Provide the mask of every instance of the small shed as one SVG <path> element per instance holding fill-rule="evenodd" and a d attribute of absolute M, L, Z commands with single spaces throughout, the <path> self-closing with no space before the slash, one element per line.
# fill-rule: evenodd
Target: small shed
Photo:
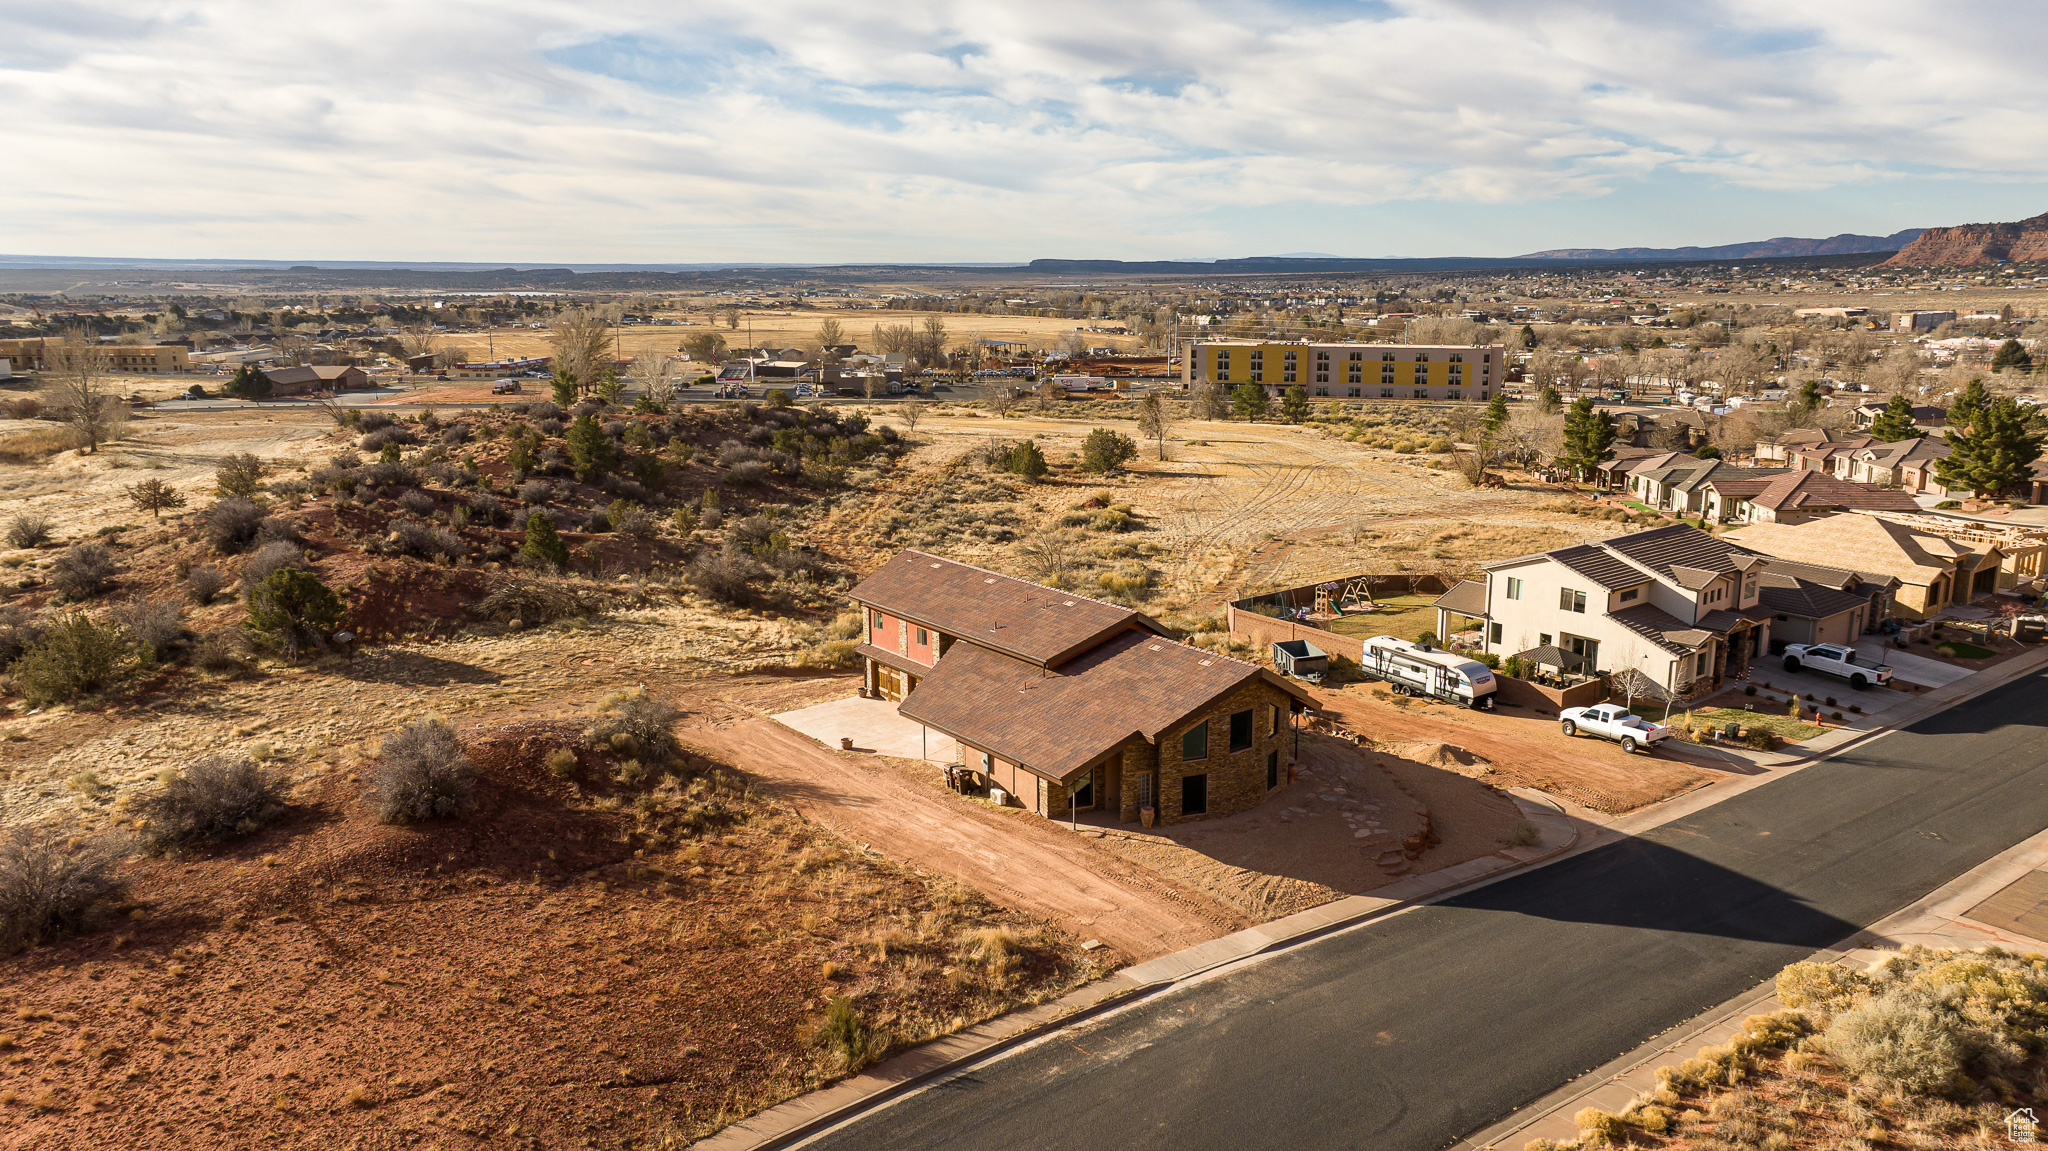
<path fill-rule="evenodd" d="M 1273 643 L 1272 655 L 1277 670 L 1282 674 L 1318 683 L 1328 672 L 1329 655 L 1306 640 L 1298 639 Z"/>

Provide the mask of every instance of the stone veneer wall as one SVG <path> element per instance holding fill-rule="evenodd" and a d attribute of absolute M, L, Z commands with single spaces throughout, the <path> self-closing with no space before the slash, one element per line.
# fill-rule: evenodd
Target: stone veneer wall
<path fill-rule="evenodd" d="M 1158 746 L 1140 745 L 1125 748 L 1120 816 L 1125 821 L 1138 819 L 1138 776 L 1157 769 L 1155 799 L 1159 823 L 1181 822 L 1181 780 L 1188 775 L 1206 774 L 1209 779 L 1207 813 L 1186 818 L 1212 818 L 1232 815 L 1260 805 L 1271 794 L 1266 786 L 1268 754 L 1277 750 L 1282 767 L 1281 784 L 1286 784 L 1293 759 L 1289 717 L 1291 697 L 1261 680 L 1246 684 L 1206 709 L 1200 719 L 1162 732 Z M 1254 711 L 1253 746 L 1245 751 L 1229 753 L 1229 716 L 1248 708 Z M 1197 721 L 1209 724 L 1209 757 L 1188 763 L 1181 760 L 1181 738 Z M 1269 730 L 1272 705 L 1279 708 L 1278 730 Z"/>

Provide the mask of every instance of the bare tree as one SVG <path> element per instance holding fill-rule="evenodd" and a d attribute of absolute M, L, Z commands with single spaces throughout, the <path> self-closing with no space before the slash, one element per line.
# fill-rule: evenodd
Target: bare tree
<path fill-rule="evenodd" d="M 663 351 L 646 351 L 634 360 L 631 371 L 632 378 L 644 396 L 652 402 L 665 405 L 674 398 L 677 382 L 677 370 L 671 356 Z"/>
<path fill-rule="evenodd" d="M 1191 416 L 1201 420 L 1216 420 L 1228 418 L 1230 410 L 1229 397 L 1220 384 L 1207 380 L 1193 382 L 1190 397 Z"/>
<path fill-rule="evenodd" d="M 898 406 L 897 413 L 899 418 L 906 428 L 913 432 L 926 413 L 926 405 L 923 401 L 912 400 L 904 402 Z"/>
<path fill-rule="evenodd" d="M 904 324 L 894 325 L 875 325 L 871 332 L 871 343 L 877 353 L 906 353 L 910 351 L 916 339 L 916 332 L 910 325 Z"/>
<path fill-rule="evenodd" d="M 940 316 L 933 314 L 926 317 L 920 331 L 916 334 L 911 351 L 914 357 L 924 367 L 937 368 L 944 363 L 947 331 L 944 321 Z"/>
<path fill-rule="evenodd" d="M 1422 316 L 1409 322 L 1403 333 L 1403 342 L 1413 345 L 1451 345 L 1468 346 L 1490 341 L 1493 330 L 1487 326 L 1462 317 Z"/>
<path fill-rule="evenodd" d="M 117 393 L 108 350 L 76 330 L 44 348 L 46 384 L 42 401 L 45 408 L 71 427 L 90 451 L 96 453 L 100 444 L 120 438 L 129 415 L 129 407 Z"/>
<path fill-rule="evenodd" d="M 683 346 L 686 353 L 693 361 L 718 364 L 725 358 L 727 347 L 725 337 L 714 331 L 690 335 L 684 342 Z"/>
<path fill-rule="evenodd" d="M 736 305 L 725 310 L 722 314 L 729 330 L 738 330 L 742 317 L 741 311 Z"/>
<path fill-rule="evenodd" d="M 580 390 L 588 391 L 611 363 L 611 330 L 600 315 L 588 309 L 577 309 L 564 313 L 555 320 L 549 333 L 554 347 L 554 365 L 558 373 L 566 373 L 576 381 Z"/>
<path fill-rule="evenodd" d="M 1154 439 L 1157 446 L 1157 458 L 1161 461 L 1167 460 L 1165 443 L 1171 429 L 1171 414 L 1165 402 L 1157 394 L 1148 394 L 1139 400 L 1137 406 L 1137 423 L 1142 435 Z"/>
<path fill-rule="evenodd" d="M 443 336 L 434 324 L 421 322 L 406 325 L 400 329 L 397 339 L 404 355 L 409 359 L 434 353 Z"/>
<path fill-rule="evenodd" d="M 1039 533 L 1020 547 L 1019 556 L 1029 573 L 1042 583 L 1057 587 L 1064 587 L 1072 575 L 1075 560 L 1072 543 L 1064 532 L 1055 530 Z"/>

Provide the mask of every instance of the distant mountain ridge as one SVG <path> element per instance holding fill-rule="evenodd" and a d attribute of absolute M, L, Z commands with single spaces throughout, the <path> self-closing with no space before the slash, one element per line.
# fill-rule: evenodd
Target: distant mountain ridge
<path fill-rule="evenodd" d="M 1556 249 L 1529 253 L 1520 258 L 1533 258 L 1598 261 L 1748 259 L 1859 254 L 1901 251 L 1927 230 L 1915 228 L 1880 237 L 1854 234 L 1840 234 L 1823 239 L 1786 237 L 1716 246 L 1665 248 L 1636 247 L 1616 249 Z"/>
<path fill-rule="evenodd" d="M 2035 217 L 2011 223 L 1971 224 L 1927 230 L 1886 262 L 1885 266 L 1940 267 L 1981 265 L 2001 262 L 2031 262 L 2048 260 L 2048 212 Z"/>

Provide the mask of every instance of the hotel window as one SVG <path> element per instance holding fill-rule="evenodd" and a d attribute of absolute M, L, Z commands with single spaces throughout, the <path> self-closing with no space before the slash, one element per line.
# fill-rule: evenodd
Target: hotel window
<path fill-rule="evenodd" d="M 1284 358 L 1288 365 L 1292 366 L 1297 359 L 1297 353 L 1293 351 L 1288 351 L 1284 353 Z"/>
<path fill-rule="evenodd" d="M 1522 599 L 1523 581 L 1518 577 L 1507 577 L 1507 583 L 1506 598 L 1510 600 L 1518 600 Z"/>
<path fill-rule="evenodd" d="M 1391 352 L 1385 352 L 1382 357 L 1383 362 L 1392 363 L 1395 359 L 1395 354 Z"/>
<path fill-rule="evenodd" d="M 1429 357 L 1427 353 L 1419 353 L 1415 358 L 1415 363 L 1419 365 L 1423 365 L 1430 362 Z"/>
<path fill-rule="evenodd" d="M 1413 398 L 1418 399 L 1430 399 L 1427 387 L 1418 387 L 1413 389 Z"/>
<path fill-rule="evenodd" d="M 1292 383 L 1296 381 L 1296 374 L 1292 369 L 1293 365 L 1290 364 L 1287 371 L 1283 373 L 1283 383 Z"/>
<path fill-rule="evenodd" d="M 1487 390 L 1482 389 L 1479 394 L 1478 398 L 1481 400 L 1487 400 L 1489 397 Z"/>
<path fill-rule="evenodd" d="M 1462 354 L 1454 353 L 1448 357 L 1450 363 L 1455 364 L 1462 364 Z"/>
<path fill-rule="evenodd" d="M 1320 362 L 1327 363 L 1330 357 L 1328 351 L 1318 351 L 1315 358 Z"/>
<path fill-rule="evenodd" d="M 1327 383 L 1329 379 L 1328 372 L 1318 372 L 1315 378 L 1317 383 Z"/>
<path fill-rule="evenodd" d="M 1447 399 L 1455 401 L 1463 398 L 1460 390 L 1453 388 L 1448 391 L 1446 395 Z"/>
<path fill-rule="evenodd" d="M 1330 393 L 1328 386 L 1320 386 L 1315 389 L 1315 395 L 1319 397 L 1328 397 Z"/>
<path fill-rule="evenodd" d="M 1363 353 L 1360 351 L 1351 351 L 1348 355 L 1348 360 L 1352 362 L 1358 362 L 1363 360 Z"/>
<path fill-rule="evenodd" d="M 1350 398 L 1362 398 L 1362 388 L 1358 387 L 1351 387 L 1347 389 L 1347 396 Z"/>
<path fill-rule="evenodd" d="M 1582 614 L 1586 612 L 1586 593 L 1568 588 L 1560 588 L 1560 610 Z"/>
<path fill-rule="evenodd" d="M 1380 391 L 1380 398 L 1395 398 L 1395 390 L 1390 387 L 1383 387 Z"/>

